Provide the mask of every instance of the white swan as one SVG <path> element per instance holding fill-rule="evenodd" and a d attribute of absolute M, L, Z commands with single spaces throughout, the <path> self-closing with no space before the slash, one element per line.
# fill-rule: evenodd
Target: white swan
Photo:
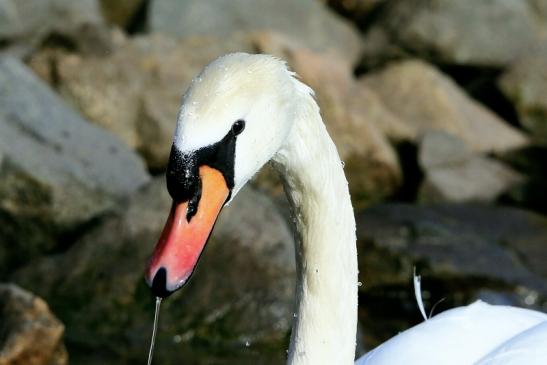
<path fill-rule="evenodd" d="M 296 222 L 297 239 L 297 314 L 294 320 L 287 364 L 293 365 L 315 364 L 338 365 L 353 364 L 356 340 L 358 275 L 355 224 L 347 183 L 338 153 L 324 126 L 311 89 L 296 79 L 283 62 L 270 56 L 238 53 L 219 58 L 206 67 L 194 81 L 184 97 L 180 112 L 167 174 L 167 187 L 174 200 L 170 215 L 146 272 L 146 279 L 158 296 L 166 296 L 181 287 L 191 275 L 222 206 L 234 197 L 244 184 L 267 162 L 271 161 L 281 174 Z M 358 364 L 376 365 L 417 364 L 521 364 L 513 354 L 524 348 L 530 338 L 543 345 L 522 355 L 527 364 L 547 364 L 546 315 L 537 311 L 477 303 L 445 312 L 397 336 L 358 360 Z"/>

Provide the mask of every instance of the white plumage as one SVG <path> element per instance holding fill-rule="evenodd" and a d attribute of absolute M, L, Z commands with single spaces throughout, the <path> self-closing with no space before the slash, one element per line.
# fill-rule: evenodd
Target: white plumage
<path fill-rule="evenodd" d="M 444 312 L 392 338 L 367 354 L 356 362 L 359 365 L 424 364 L 447 365 L 464 364 L 547 364 L 547 346 L 543 346 L 543 358 L 538 358 L 536 362 L 498 362 L 501 356 L 493 357 L 488 355 L 493 351 L 510 343 L 522 334 L 538 325 L 543 324 L 543 337 L 547 339 L 547 315 L 539 312 L 515 307 L 490 305 L 481 301 L 466 306 L 455 308 Z"/>

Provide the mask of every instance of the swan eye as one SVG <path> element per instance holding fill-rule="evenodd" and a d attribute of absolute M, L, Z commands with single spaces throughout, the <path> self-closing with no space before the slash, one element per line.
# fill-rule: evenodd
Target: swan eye
<path fill-rule="evenodd" d="M 233 124 L 231 128 L 232 132 L 234 135 L 238 135 L 244 130 L 245 126 L 245 121 L 240 119 L 241 120 L 238 120 Z"/>

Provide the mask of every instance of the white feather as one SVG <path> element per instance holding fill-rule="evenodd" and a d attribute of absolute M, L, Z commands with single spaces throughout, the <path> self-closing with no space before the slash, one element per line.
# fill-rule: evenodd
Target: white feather
<path fill-rule="evenodd" d="M 413 276 L 413 280 L 415 296 L 417 304 L 424 320 L 427 322 L 428 318 L 426 314 L 423 302 L 421 290 L 421 276 L 417 275 L 416 274 L 416 269 L 414 268 Z"/>

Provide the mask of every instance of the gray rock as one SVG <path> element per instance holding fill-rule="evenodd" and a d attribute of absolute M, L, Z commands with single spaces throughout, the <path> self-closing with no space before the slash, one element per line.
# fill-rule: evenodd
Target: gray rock
<path fill-rule="evenodd" d="M 450 166 L 441 167 L 427 171 L 419 193 L 419 201 L 423 203 L 442 202 L 460 203 L 479 202 L 492 202 L 516 186 L 523 182 L 523 177 L 508 167 L 497 161 L 478 156 L 461 164 Z"/>
<path fill-rule="evenodd" d="M 547 47 L 543 52 L 524 57 L 513 63 L 505 74 L 503 74 L 500 80 L 500 86 L 505 95 L 514 103 L 518 113 L 520 121 L 525 128 L 530 131 L 533 137 L 537 140 L 545 144 L 547 139 Z"/>
<path fill-rule="evenodd" d="M 149 181 L 141 160 L 115 137 L 91 125 L 74 112 L 28 69 L 17 61 L 9 58 L 0 60 L 0 112 L 3 118 L 9 121 L 9 127 L 18 131 L 22 135 L 32 139 L 44 146 L 66 156 L 72 162 L 66 161 L 71 174 L 89 188 L 99 190 L 118 197 L 127 195 Z M 3 150 L 3 154 L 10 154 L 11 150 L 7 146 L 10 139 L 6 138 Z M 40 157 L 27 150 L 24 157 Z M 13 154 L 22 164 L 29 160 Z"/>
<path fill-rule="evenodd" d="M 53 32 L 61 34 L 69 34 L 74 32 L 80 30 L 83 25 L 95 24 L 102 24 L 99 8 L 96 0 L 80 0 L 76 1 L 64 0 L 27 0 L 23 1 L 15 0 L 5 0 L 0 3 L 0 39 L 9 42 L 21 42 L 37 43 L 45 37 Z"/>
<path fill-rule="evenodd" d="M 295 271 L 293 240 L 287 225 L 270 200 L 251 190 L 243 190 L 221 215 L 196 271 L 186 288 L 163 301 L 156 357 L 158 363 L 170 364 L 182 361 L 197 364 L 209 363 L 221 352 L 224 360 L 231 355 L 241 364 L 252 364 L 258 356 L 267 364 L 277 364 L 284 356 L 284 341 L 292 321 Z M 66 324 L 68 342 L 81 348 L 110 353 L 104 363 L 132 363 L 145 359 L 152 321 L 154 300 L 143 279 L 143 269 L 162 228 L 171 204 L 163 179 L 156 179 L 153 183 L 133 197 L 124 212 L 112 217 L 87 234 L 65 253 L 37 260 L 15 274 L 16 281 L 29 286 L 46 298 Z M 75 351 L 70 354 L 76 363 L 90 354 Z"/>
<path fill-rule="evenodd" d="M 420 144 L 419 157 L 419 162 L 425 176 L 419 194 L 419 200 L 423 202 L 452 202 L 456 203 L 475 202 L 490 202 L 524 181 L 523 177 L 515 171 L 498 161 L 479 155 L 475 155 L 468 149 L 463 141 L 447 133 L 432 130 L 425 133 Z"/>
<path fill-rule="evenodd" d="M 38 253 L 52 249 L 55 245 L 59 234 L 73 231 L 111 208 L 113 202 L 126 196 L 147 182 L 149 178 L 140 159 L 115 137 L 89 124 L 67 106 L 42 82 L 29 70 L 15 59 L 0 59 L 0 156 L 0 220 L 5 228 L 0 235 L 3 244 L 0 249 L 0 257 L 12 258 L 14 262 L 4 261 L 0 271 L 6 270 L 8 262 L 13 265 Z"/>
<path fill-rule="evenodd" d="M 325 6 L 314 0 L 301 0 L 296 2 L 289 0 L 278 1 L 260 0 L 198 0 L 188 1 L 166 0 L 155 0 L 151 5 L 150 30 L 164 32 L 184 37 L 195 35 L 212 35 L 224 37 L 236 32 L 261 31 L 277 31 L 288 35 L 302 44 L 316 50 L 327 51 L 336 51 L 353 61 L 358 56 L 360 48 L 360 38 L 356 31 L 335 14 L 328 11 Z"/>
<path fill-rule="evenodd" d="M 493 202 L 504 193 L 507 192 L 523 181 L 523 177 L 508 167 L 497 161 L 478 156 L 461 164 L 433 169 L 426 171 L 426 177 L 420 189 L 419 196 L 419 201 L 428 203 L 435 202 L 450 202 L 455 203 L 478 202 Z"/>
<path fill-rule="evenodd" d="M 5 365 L 64 365 L 68 364 L 68 356 L 62 340 L 64 330 L 64 326 L 50 310 L 46 302 L 40 298 L 12 284 L 0 284 L 0 364 Z"/>
<path fill-rule="evenodd" d="M 373 28 L 386 34 L 386 50 L 390 50 L 390 44 L 395 44 L 410 53 L 444 63 L 480 66 L 503 67 L 519 56 L 539 46 L 547 40 L 547 34 L 545 30 L 547 26 L 547 2 L 543 0 L 527 0 L 517 1 L 509 0 L 487 1 L 462 0 L 458 1 L 446 0 L 394 0 L 378 17 L 379 21 Z M 364 56 L 368 58 L 382 57 L 383 47 L 375 47 L 379 54 L 370 53 Z"/>
<path fill-rule="evenodd" d="M 462 140 L 452 135 L 439 130 L 426 130 L 421 138 L 418 157 L 419 163 L 423 170 L 427 170 L 432 168 L 441 167 L 452 164 L 457 164 L 469 160 L 472 156 L 472 152 L 470 151 Z"/>
<path fill-rule="evenodd" d="M 410 281 L 413 266 L 418 265 L 420 274 L 436 286 L 422 284 L 423 289 L 436 291 L 433 302 L 446 296 L 450 306 L 465 304 L 481 291 L 489 290 L 504 294 L 508 292 L 519 295 L 521 305 L 536 308 L 544 308 L 547 299 L 545 238 L 547 234 L 547 218 L 534 213 L 512 208 L 464 205 L 438 205 L 421 207 L 403 204 L 387 204 L 370 208 L 357 216 L 357 231 L 360 253 L 359 258 L 364 292 L 381 288 L 405 287 L 412 293 Z M 408 300 L 415 309 L 414 300 L 411 293 Z M 530 302 L 530 293 L 535 293 L 535 300 Z"/>
<path fill-rule="evenodd" d="M 425 206 L 387 203 L 370 208 L 356 215 L 360 274 L 359 319 L 366 331 L 366 342 L 369 348 L 422 321 L 416 301 L 412 280 L 413 269 L 422 277 L 421 290 L 426 312 L 435 314 L 454 307 L 469 304 L 480 298 L 494 304 L 510 304 L 545 311 L 547 307 L 546 261 L 545 238 L 547 234 L 547 217 L 518 209 L 476 205 L 464 205 L 444 204 Z"/>
<path fill-rule="evenodd" d="M 400 62 L 394 62 L 383 69 L 366 75 L 361 81 L 380 97 L 387 109 L 401 121 L 398 129 L 394 123 L 383 131 L 390 137 L 398 140 L 401 136 L 408 135 L 404 139 L 415 141 L 428 129 L 442 130 L 463 140 L 473 151 L 482 152 L 500 152 L 519 148 L 525 146 L 529 143 L 528 138 L 519 131 L 507 124 L 494 114 L 470 98 L 449 78 L 430 65 L 418 60 L 409 60 Z"/>

